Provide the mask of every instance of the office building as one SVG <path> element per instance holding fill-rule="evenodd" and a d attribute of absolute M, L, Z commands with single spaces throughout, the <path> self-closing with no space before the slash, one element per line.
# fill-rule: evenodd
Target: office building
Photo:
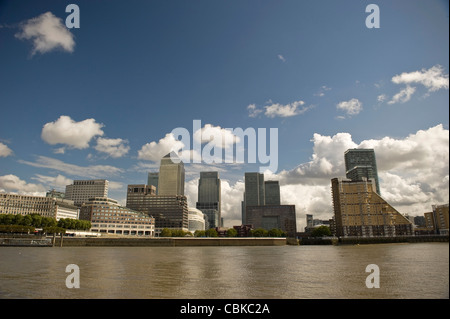
<path fill-rule="evenodd" d="M 218 172 L 200 172 L 200 177 L 198 187 L 198 200 L 196 204 L 196 208 L 200 210 L 207 216 L 208 226 L 210 228 L 214 228 L 222 226 L 221 219 L 221 183 Z"/>
<path fill-rule="evenodd" d="M 206 229 L 206 224 L 205 216 L 201 210 L 192 207 L 188 207 L 188 230 L 192 233 L 193 233 L 197 230 L 201 230 L 202 231 Z"/>
<path fill-rule="evenodd" d="M 374 180 L 376 186 L 375 191 L 380 195 L 380 189 L 377 168 L 375 153 L 373 149 L 348 149 L 344 154 L 345 161 L 346 177 L 354 181 L 360 181 L 364 178 Z"/>
<path fill-rule="evenodd" d="M 435 234 L 448 235 L 449 233 L 449 203 L 444 205 L 432 205 L 432 212 L 428 212 L 424 214 L 426 228 L 430 230 Z"/>
<path fill-rule="evenodd" d="M 62 218 L 67 218 L 78 219 L 79 208 L 75 206 L 73 201 L 65 199 L 49 197 L 23 195 L 0 193 L 0 214 L 28 215 L 35 214 L 41 215 L 41 216 L 54 218 L 58 220 Z"/>
<path fill-rule="evenodd" d="M 245 172 L 245 185 L 244 198 L 242 202 L 242 223 L 247 225 L 246 208 L 248 206 L 259 206 L 265 204 L 265 193 L 264 174 L 253 172 Z"/>
<path fill-rule="evenodd" d="M 246 212 L 248 224 L 252 225 L 254 229 L 258 228 L 262 228 L 267 230 L 276 229 L 280 229 L 286 233 L 288 237 L 295 237 L 296 231 L 297 233 L 296 220 L 295 205 L 267 205 L 263 206 L 246 206 Z"/>
<path fill-rule="evenodd" d="M 265 201 L 265 205 L 279 205 L 281 204 L 280 195 L 280 186 L 278 181 L 265 181 L 264 184 L 264 189 L 265 197 L 264 195 Z"/>
<path fill-rule="evenodd" d="M 161 160 L 158 181 L 157 191 L 158 195 L 184 195 L 185 173 L 184 164 L 173 151 L 165 156 Z"/>
<path fill-rule="evenodd" d="M 376 191 L 376 185 L 374 180 L 368 180 L 364 178 L 360 181 L 354 181 L 346 179 L 335 178 L 331 180 L 332 186 L 332 193 L 334 213 L 337 236 L 359 236 L 363 237 L 386 236 L 413 235 L 412 223 L 381 197 Z"/>
<path fill-rule="evenodd" d="M 66 185 L 65 196 L 66 199 L 74 201 L 74 204 L 79 207 L 85 202 L 89 201 L 90 198 L 97 197 L 107 197 L 108 193 L 108 180 L 100 179 L 95 179 L 93 180 L 74 180 L 72 185 Z"/>
<path fill-rule="evenodd" d="M 188 231 L 189 222 L 188 221 L 188 208 L 187 197 L 183 195 L 156 195 L 154 186 L 140 184 L 138 185 L 128 185 L 127 190 L 127 198 L 126 207 L 146 214 L 155 218 L 155 232 L 158 236 L 163 228 L 181 229 L 182 230 Z"/>
<path fill-rule="evenodd" d="M 80 219 L 91 221 L 91 231 L 96 232 L 113 235 L 126 236 L 126 235 L 135 236 L 143 236 L 154 237 L 155 233 L 155 222 L 154 218 L 143 213 L 132 210 L 126 207 L 120 206 L 117 201 L 106 197 L 95 197 L 90 199 L 81 206 L 80 211 Z"/>
<path fill-rule="evenodd" d="M 154 186 L 156 191 L 156 194 L 158 194 L 158 187 L 159 173 L 157 172 L 149 172 L 148 175 L 148 180 L 147 185 L 152 186 Z"/>

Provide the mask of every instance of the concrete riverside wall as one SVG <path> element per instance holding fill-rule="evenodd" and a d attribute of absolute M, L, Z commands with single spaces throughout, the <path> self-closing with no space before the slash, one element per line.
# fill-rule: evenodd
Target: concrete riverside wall
<path fill-rule="evenodd" d="M 286 245 L 286 238 L 183 238 L 172 237 L 168 238 L 101 238 L 82 238 L 64 237 L 62 247 L 87 246 L 152 246 L 156 247 L 195 246 L 277 246 Z M 60 238 L 56 237 L 55 246 L 60 247 L 61 245 Z"/>
<path fill-rule="evenodd" d="M 300 239 L 300 245 L 345 245 L 368 244 L 391 243 L 407 243 L 430 242 L 449 242 L 449 236 L 432 235 L 430 236 L 409 236 L 387 237 L 352 237 L 330 238 L 304 238 Z"/>

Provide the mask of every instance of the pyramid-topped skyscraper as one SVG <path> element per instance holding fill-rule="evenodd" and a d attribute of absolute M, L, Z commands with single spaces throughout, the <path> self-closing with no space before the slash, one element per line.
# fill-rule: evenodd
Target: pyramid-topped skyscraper
<path fill-rule="evenodd" d="M 184 195 L 185 173 L 184 164 L 178 156 L 173 152 L 171 152 L 164 156 L 161 160 L 158 181 L 158 195 Z"/>

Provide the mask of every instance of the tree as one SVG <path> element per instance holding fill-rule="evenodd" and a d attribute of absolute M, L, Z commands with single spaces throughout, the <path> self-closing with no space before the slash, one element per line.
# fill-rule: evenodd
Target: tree
<path fill-rule="evenodd" d="M 322 226 L 320 226 L 314 229 L 311 234 L 312 237 L 316 237 L 331 236 L 331 232 L 329 227 L 324 225 Z"/>
<path fill-rule="evenodd" d="M 172 237 L 172 231 L 170 229 L 166 228 L 165 228 L 161 231 L 160 236 L 161 237 Z"/>
<path fill-rule="evenodd" d="M 237 230 L 233 228 L 231 228 L 227 230 L 227 237 L 236 237 L 238 234 Z"/>
<path fill-rule="evenodd" d="M 208 237 L 218 237 L 218 232 L 213 228 L 211 228 L 205 231 L 205 235 Z"/>
<path fill-rule="evenodd" d="M 194 232 L 194 236 L 197 237 L 206 237 L 206 233 L 205 230 L 197 230 Z"/>
<path fill-rule="evenodd" d="M 251 236 L 256 237 L 267 237 L 268 235 L 268 231 L 262 228 L 258 228 L 251 231 Z"/>
<path fill-rule="evenodd" d="M 283 237 L 284 234 L 282 230 L 274 228 L 268 231 L 268 236 L 271 237 Z"/>

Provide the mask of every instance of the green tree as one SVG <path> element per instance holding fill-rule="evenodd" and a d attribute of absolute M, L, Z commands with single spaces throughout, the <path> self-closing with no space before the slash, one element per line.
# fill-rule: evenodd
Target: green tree
<path fill-rule="evenodd" d="M 205 231 L 205 235 L 208 237 L 218 237 L 218 232 L 213 228 L 211 228 Z"/>
<path fill-rule="evenodd" d="M 238 234 L 237 230 L 233 228 L 231 228 L 227 230 L 227 237 L 236 237 Z"/>
<path fill-rule="evenodd" d="M 311 234 L 312 237 L 316 237 L 331 236 L 331 232 L 329 227 L 324 225 L 322 226 L 320 226 L 314 229 Z"/>
<path fill-rule="evenodd" d="M 197 230 L 194 232 L 194 236 L 197 237 L 206 237 L 206 233 L 205 230 Z"/>
<path fill-rule="evenodd" d="M 268 235 L 268 231 L 262 228 L 258 228 L 251 231 L 251 236 L 256 237 L 267 237 Z"/>
<path fill-rule="evenodd" d="M 160 237 L 172 237 L 172 231 L 170 229 L 166 228 L 164 228 L 161 232 Z"/>
<path fill-rule="evenodd" d="M 271 237 L 283 237 L 283 231 L 279 229 L 274 228 L 268 231 L 268 236 Z"/>

